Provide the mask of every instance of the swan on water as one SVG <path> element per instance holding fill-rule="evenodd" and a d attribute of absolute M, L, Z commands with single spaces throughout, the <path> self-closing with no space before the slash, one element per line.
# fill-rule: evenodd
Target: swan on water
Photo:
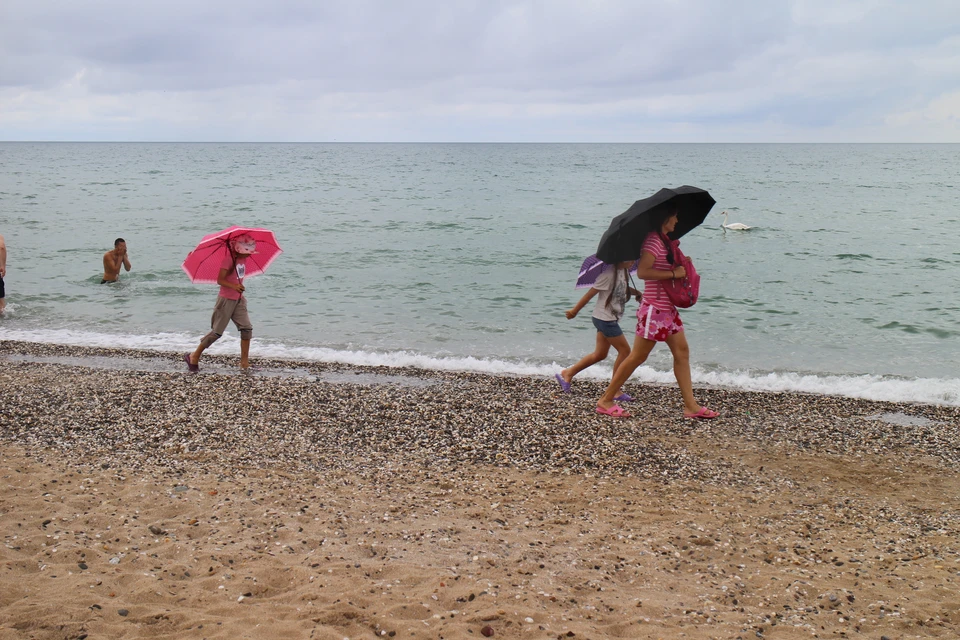
<path fill-rule="evenodd" d="M 722 213 L 724 220 L 721 227 L 725 230 L 748 230 L 752 228 L 752 227 L 744 224 L 736 222 L 728 225 L 728 211 L 723 211 Z"/>

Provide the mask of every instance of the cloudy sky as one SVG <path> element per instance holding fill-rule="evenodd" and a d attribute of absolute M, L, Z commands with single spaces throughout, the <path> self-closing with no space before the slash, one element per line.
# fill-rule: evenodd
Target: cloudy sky
<path fill-rule="evenodd" d="M 960 0 L 117 0 L 1 0 L 0 5 L 0 140 L 310 141 L 468 141 L 751 142 L 755 141 L 960 142 Z"/>

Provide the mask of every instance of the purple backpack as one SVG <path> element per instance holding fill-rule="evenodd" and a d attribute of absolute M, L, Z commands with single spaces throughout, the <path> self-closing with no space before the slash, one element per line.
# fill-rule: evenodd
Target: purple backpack
<path fill-rule="evenodd" d="M 679 240 L 672 240 L 660 234 L 661 239 L 673 257 L 672 264 L 678 267 L 683 265 L 687 275 L 681 279 L 662 281 L 663 287 L 668 297 L 677 308 L 689 308 L 697 302 L 700 285 L 700 277 L 695 268 L 691 259 L 683 254 L 679 248 Z"/>

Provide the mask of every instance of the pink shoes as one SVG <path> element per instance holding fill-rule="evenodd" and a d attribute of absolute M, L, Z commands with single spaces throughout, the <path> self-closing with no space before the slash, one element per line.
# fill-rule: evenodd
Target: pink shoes
<path fill-rule="evenodd" d="M 684 418 L 688 419 L 703 420 L 715 419 L 719 416 L 718 412 L 711 410 L 705 407 L 701 407 L 697 413 L 693 414 L 688 414 L 684 413 Z"/>
<path fill-rule="evenodd" d="M 596 408 L 596 413 L 616 418 L 628 418 L 633 416 L 631 414 L 618 405 L 614 405 L 608 409 L 606 409 L 598 405 Z"/>

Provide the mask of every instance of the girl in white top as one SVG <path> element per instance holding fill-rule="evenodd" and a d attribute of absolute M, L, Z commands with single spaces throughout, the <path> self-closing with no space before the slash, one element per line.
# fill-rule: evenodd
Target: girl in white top
<path fill-rule="evenodd" d="M 567 319 L 573 319 L 586 304 L 599 293 L 592 320 L 597 330 L 595 350 L 583 357 L 574 365 L 561 371 L 554 376 L 564 392 L 569 394 L 573 377 L 583 370 L 606 359 L 611 345 L 617 350 L 618 355 L 614 365 L 614 372 L 627 357 L 630 351 L 630 346 L 619 325 L 619 321 L 623 314 L 625 305 L 631 295 L 639 296 L 639 292 L 628 285 L 628 270 L 636 261 L 619 262 L 614 268 L 609 268 L 600 274 L 594 284 L 573 308 L 566 312 Z M 617 396 L 617 401 L 632 401 L 631 397 L 624 392 Z"/>
<path fill-rule="evenodd" d="M 598 400 L 596 412 L 613 417 L 631 417 L 629 413 L 616 404 L 616 397 L 622 386 L 630 376 L 647 358 L 657 342 L 666 342 L 671 351 L 674 361 L 674 373 L 681 391 L 684 406 L 683 417 L 695 419 L 712 419 L 718 417 L 718 413 L 698 404 L 693 394 L 689 358 L 689 350 L 679 313 L 664 291 L 662 281 L 685 278 L 686 274 L 685 267 L 672 265 L 667 257 L 667 248 L 660 236 L 666 236 L 675 229 L 679 215 L 676 209 L 662 211 L 655 221 L 654 230 L 645 239 L 637 272 L 638 277 L 645 280 L 643 298 L 637 314 L 638 320 L 634 345 L 632 350 L 615 372 L 612 380 L 603 396 Z"/>

